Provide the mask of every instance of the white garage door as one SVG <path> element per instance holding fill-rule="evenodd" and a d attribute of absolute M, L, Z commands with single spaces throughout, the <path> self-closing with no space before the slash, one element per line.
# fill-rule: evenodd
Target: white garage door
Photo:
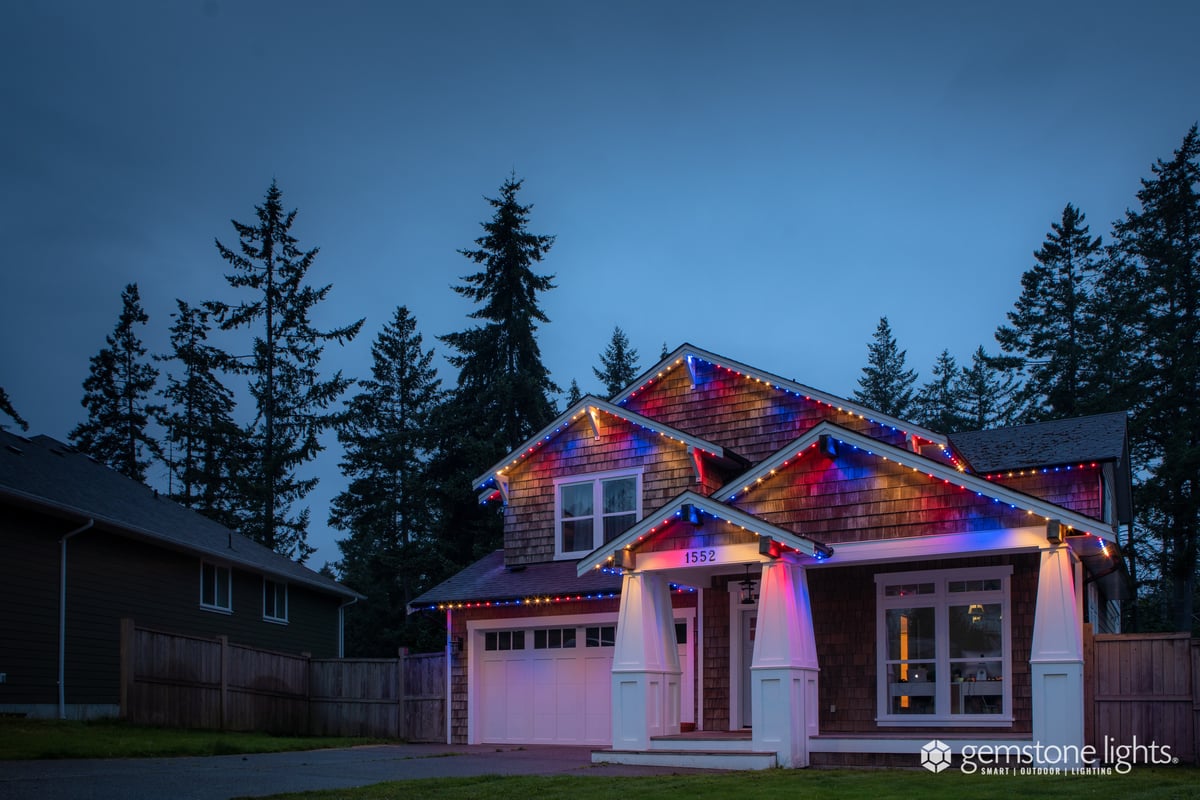
<path fill-rule="evenodd" d="M 541 743 L 603 745 L 611 743 L 611 676 L 615 623 L 606 624 L 478 631 L 472 643 L 477 649 L 479 672 L 475 680 L 476 726 L 480 741 L 488 743 Z"/>

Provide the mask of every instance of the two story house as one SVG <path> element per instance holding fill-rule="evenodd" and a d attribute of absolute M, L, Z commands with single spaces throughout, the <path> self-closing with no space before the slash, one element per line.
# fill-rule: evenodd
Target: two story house
<path fill-rule="evenodd" d="M 1083 746 L 1083 622 L 1105 631 L 1117 630 L 1124 579 L 1117 533 L 1130 516 L 1126 415 L 1119 413 L 949 437 L 686 344 L 610 400 L 586 397 L 476 480 L 482 502 L 502 504 L 505 546 L 413 601 L 412 610 L 446 615 L 451 701 L 447 739 L 459 743 L 558 743 L 596 746 L 596 760 L 749 767 L 913 763 L 926 741 Z M 734 750 L 744 762 L 720 761 Z"/>

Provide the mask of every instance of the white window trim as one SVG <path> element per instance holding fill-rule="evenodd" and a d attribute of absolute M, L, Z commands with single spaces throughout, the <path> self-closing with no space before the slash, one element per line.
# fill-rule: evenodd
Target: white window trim
<path fill-rule="evenodd" d="M 278 581 L 264 576 L 263 581 L 263 620 L 267 622 L 286 625 L 289 621 L 290 592 L 288 583 L 284 581 Z M 267 614 L 267 600 L 268 584 L 277 587 L 282 587 L 283 591 L 284 614 L 282 616 L 274 615 Z"/>
<path fill-rule="evenodd" d="M 201 560 L 200 571 L 199 604 L 202 609 L 219 613 L 232 614 L 232 595 L 233 581 L 232 568 L 227 565 L 222 565 L 214 562 Z M 205 567 L 211 567 L 217 571 L 223 570 L 227 573 L 228 605 L 220 605 L 219 602 L 211 604 L 204 601 L 205 585 Z M 214 598 L 219 601 L 217 589 L 219 584 L 216 571 L 214 574 L 214 580 L 217 584 L 212 587 Z"/>
<path fill-rule="evenodd" d="M 876 612 L 877 724 L 881 727 L 897 726 L 914 727 L 1009 727 L 1013 724 L 1012 663 L 1011 564 L 1002 566 L 886 573 L 876 574 Z M 948 609 L 952 599 L 960 606 L 963 601 L 979 597 L 990 603 L 1000 601 L 1004 630 L 1002 654 L 1003 674 L 1002 688 L 1003 714 L 951 714 L 951 669 L 949 660 Z M 937 631 L 935 669 L 938 679 L 935 685 L 935 709 L 944 709 L 944 713 L 924 715 L 901 715 L 889 713 L 889 689 L 887 681 L 887 645 L 886 612 L 889 608 L 923 606 L 934 606 Z M 935 583 L 935 594 L 913 597 L 887 597 L 884 590 L 892 584 Z M 953 581 L 1000 579 L 1000 591 L 948 593 L 948 584 Z"/>
<path fill-rule="evenodd" d="M 636 478 L 635 493 L 635 524 L 643 518 L 642 500 L 643 468 L 636 468 L 563 476 L 553 479 L 554 499 L 554 524 L 553 528 L 555 560 L 577 560 L 603 544 L 602 482 L 614 478 L 632 477 Z M 593 483 L 593 547 L 587 550 L 563 551 L 561 531 L 562 519 L 561 487 L 565 485 L 588 483 Z"/>

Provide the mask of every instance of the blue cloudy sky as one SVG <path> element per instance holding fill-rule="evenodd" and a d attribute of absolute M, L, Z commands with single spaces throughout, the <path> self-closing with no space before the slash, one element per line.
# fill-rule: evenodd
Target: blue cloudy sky
<path fill-rule="evenodd" d="M 400 303 L 415 315 L 426 341 L 467 326 L 471 306 L 448 288 L 472 268 L 456 251 L 471 244 L 490 209 L 485 203 L 512 170 L 526 181 L 521 199 L 534 204 L 531 230 L 559 237 L 544 266 L 559 286 L 542 299 L 551 322 L 540 333 L 545 360 L 559 384 L 597 390 L 591 371 L 615 324 L 627 331 L 645 366 L 683 340 L 840 395 L 852 394 L 878 317 L 885 315 L 923 378 L 944 346 L 962 362 L 1003 323 L 1034 252 L 1067 201 L 1081 207 L 1098 235 L 1129 207 L 1154 158 L 1167 158 L 1200 113 L 1200 3 L 1180 2 L 343 2 L 194 0 L 85 2 L 8 0 L 0 11 L 0 224 L 4 255 L 0 315 L 0 380 L 32 431 L 62 438 L 84 415 L 79 400 L 89 361 L 115 323 L 122 286 L 137 281 L 150 321 L 143 339 L 162 353 L 174 301 L 229 297 L 213 238 L 235 242 L 229 219 L 249 220 L 273 178 L 299 215 L 293 231 L 304 247 L 321 247 L 310 280 L 334 286 L 317 320 L 327 327 L 366 317 L 359 340 L 326 353 L 326 365 L 352 376 L 367 374 L 370 341 Z M 341 487 L 335 443 L 315 467 L 323 482 L 311 498 L 316 567 L 339 554 L 324 523 L 329 500 Z"/>

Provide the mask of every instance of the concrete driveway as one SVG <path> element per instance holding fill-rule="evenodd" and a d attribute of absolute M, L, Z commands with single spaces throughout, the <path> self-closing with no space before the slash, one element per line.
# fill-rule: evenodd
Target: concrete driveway
<path fill-rule="evenodd" d="M 466 777 L 490 774 L 642 775 L 681 774 L 705 770 L 591 764 L 591 748 L 551 746 L 500 747 L 414 744 L 373 746 L 260 755 L 141 759 L 0 761 L 0 798 L 11 800 L 222 800 L 308 790 L 354 787 L 385 781 L 440 777 Z"/>

